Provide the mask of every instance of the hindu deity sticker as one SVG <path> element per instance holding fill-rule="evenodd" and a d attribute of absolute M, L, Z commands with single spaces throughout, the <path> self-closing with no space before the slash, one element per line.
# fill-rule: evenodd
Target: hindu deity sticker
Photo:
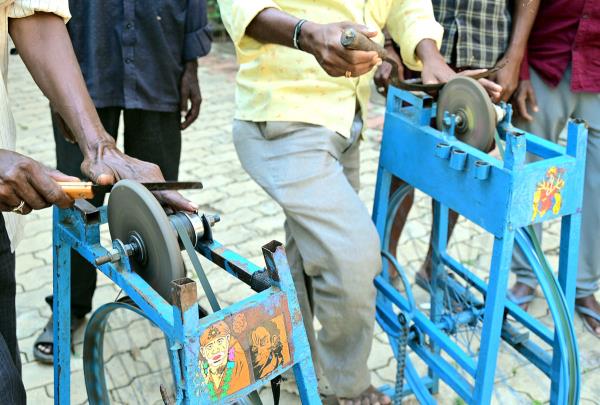
<path fill-rule="evenodd" d="M 280 367 L 285 367 L 291 364 L 293 355 L 291 345 L 287 338 L 291 335 L 291 325 L 287 302 L 284 295 L 276 298 L 268 305 L 251 308 L 209 325 L 200 336 L 200 350 L 199 367 L 203 377 L 206 389 L 212 401 L 216 402 L 250 385 L 256 381 L 267 377 Z"/>
<path fill-rule="evenodd" d="M 208 328 L 202 335 L 200 339 L 200 349 L 201 357 L 200 368 L 206 382 L 210 397 L 214 401 L 238 390 L 250 385 L 250 373 L 247 359 L 245 353 L 240 344 L 232 335 L 228 324 L 224 321 L 219 321 Z"/>
<path fill-rule="evenodd" d="M 554 167 L 552 167 L 547 170 L 546 175 L 544 180 L 538 183 L 533 199 L 533 212 L 531 220 L 535 220 L 539 216 L 541 219 L 550 209 L 554 215 L 559 214 L 562 204 L 562 198 L 561 191 L 566 183 L 562 177 L 565 169 Z"/>
<path fill-rule="evenodd" d="M 284 365 L 288 362 L 290 357 L 288 348 L 286 342 L 281 340 L 286 338 L 282 331 L 285 332 L 283 315 L 279 315 L 271 320 L 269 320 L 256 327 L 251 333 L 251 355 L 254 374 L 257 379 L 264 378 L 280 366 Z"/>

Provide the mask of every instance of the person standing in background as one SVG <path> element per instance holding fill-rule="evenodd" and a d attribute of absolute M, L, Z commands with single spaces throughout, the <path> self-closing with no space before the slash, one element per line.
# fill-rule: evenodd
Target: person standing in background
<path fill-rule="evenodd" d="M 581 234 L 575 308 L 581 317 L 586 328 L 595 336 L 600 338 L 600 305 L 594 294 L 598 291 L 600 276 L 600 239 L 597 234 L 600 224 L 600 2 L 596 0 L 557 0 L 542 2 L 528 42 L 527 53 L 521 67 L 520 82 L 512 102 L 517 116 L 514 122 L 516 126 L 555 143 L 571 117 L 586 120 L 588 128 L 588 139 L 582 212 Z M 521 251 L 517 249 L 513 258 L 513 270 L 518 278 L 508 297 L 526 310 L 533 299 L 537 285 L 537 279 Z M 536 231 L 541 239 L 541 226 L 537 225 Z"/>

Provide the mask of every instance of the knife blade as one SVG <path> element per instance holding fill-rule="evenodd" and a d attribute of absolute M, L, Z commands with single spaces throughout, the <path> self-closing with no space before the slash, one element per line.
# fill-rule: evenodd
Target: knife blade
<path fill-rule="evenodd" d="M 100 185 L 89 182 L 58 182 L 59 186 L 64 190 L 67 195 L 74 199 L 90 199 L 99 193 L 109 193 L 112 189 L 113 185 Z M 203 187 L 202 182 L 189 182 L 168 181 L 164 182 L 153 182 L 139 183 L 151 191 L 179 190 L 194 189 L 202 189 Z"/>

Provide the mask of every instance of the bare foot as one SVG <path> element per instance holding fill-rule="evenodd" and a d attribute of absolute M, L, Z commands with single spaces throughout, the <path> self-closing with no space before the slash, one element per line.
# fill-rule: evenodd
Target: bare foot
<path fill-rule="evenodd" d="M 527 311 L 530 303 L 533 299 L 533 295 L 535 294 L 535 289 L 526 284 L 520 282 L 516 282 L 510 290 L 510 291 L 515 299 L 516 303 L 519 307 L 525 311 Z"/>
<path fill-rule="evenodd" d="M 353 398 L 339 398 L 339 405 L 387 405 L 391 404 L 391 399 L 387 396 L 382 393 L 373 386 L 371 385 L 357 397 Z"/>
<path fill-rule="evenodd" d="M 592 311 L 600 316 L 600 305 L 593 294 L 586 297 L 576 299 L 575 306 L 580 306 Z M 600 322 L 596 319 L 586 314 L 579 312 L 579 314 L 587 325 L 592 333 L 594 333 L 595 336 L 600 338 Z"/>

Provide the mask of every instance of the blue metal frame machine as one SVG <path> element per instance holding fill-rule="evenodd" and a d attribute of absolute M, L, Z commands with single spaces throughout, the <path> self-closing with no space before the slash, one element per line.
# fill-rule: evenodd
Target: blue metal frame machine
<path fill-rule="evenodd" d="M 387 334 L 397 361 L 397 382 L 392 394 L 397 405 L 405 395 L 414 394 L 421 404 L 433 404 L 441 382 L 445 383 L 469 404 L 487 404 L 491 401 L 500 342 L 504 340 L 551 379 L 551 404 L 577 404 L 579 400 L 579 377 L 578 350 L 572 322 L 574 305 L 587 131 L 583 122 L 569 122 L 567 146 L 556 145 L 512 126 L 510 105 L 495 106 L 496 145 L 506 144 L 503 159 L 498 159 L 457 138 L 458 128 L 463 128 L 469 114 L 445 111 L 441 122 L 433 98 L 391 87 L 388 96 L 373 214 L 373 218 L 381 238 L 384 270 L 374 281 L 378 290 L 376 319 Z M 98 309 L 89 320 L 84 343 L 84 371 L 90 404 L 110 404 L 104 375 L 103 336 L 109 313 L 118 308 L 130 310 L 148 319 L 165 334 L 171 366 L 176 404 L 225 403 L 238 400 L 242 403 L 259 403 L 257 389 L 293 368 L 303 404 L 320 403 L 308 341 L 284 249 L 275 240 L 262 248 L 267 268 L 259 267 L 212 239 L 214 216 L 177 213 L 167 216 L 162 209 L 149 207 L 145 217 L 136 212 L 140 222 L 157 219 L 168 230 L 151 238 L 175 247 L 177 257 L 186 250 L 212 309 L 210 315 L 197 304 L 196 282 L 183 276 L 172 281 L 170 289 L 133 269 L 156 256 L 144 251 L 146 243 L 136 230 L 112 241 L 112 249 L 100 244 L 100 225 L 110 223 L 110 205 L 96 209 L 81 199 L 72 209 L 54 209 L 53 251 L 54 257 L 54 324 L 55 404 L 70 404 L 70 259 L 73 250 L 92 263 L 122 289 L 128 300 L 109 303 Z M 433 223 L 433 269 L 429 287 L 431 307 L 426 311 L 417 307 L 405 270 L 387 249 L 393 220 L 400 205 L 413 187 L 432 197 L 434 202 Z M 495 237 L 487 283 L 447 252 L 448 209 L 454 210 Z M 538 278 L 555 326 L 551 330 L 507 299 L 507 287 L 514 244 L 521 247 Z M 255 294 L 226 308 L 221 308 L 199 261 L 196 252 L 253 288 Z M 558 276 L 553 275 L 530 225 L 562 217 Z M 227 373 L 218 388 L 210 379 L 209 360 L 203 350 L 216 336 L 227 342 Z M 277 351 L 271 352 L 278 362 L 270 368 L 259 362 L 252 340 L 261 333 L 270 333 Z M 138 184 L 125 180 L 115 185 L 158 205 L 149 192 Z M 466 348 L 455 338 L 465 328 L 479 334 L 476 352 Z M 240 366 L 249 377 L 234 389 L 230 374 Z M 390 265 L 396 269 L 405 288 L 397 289 L 390 278 Z M 407 355 L 408 347 L 427 367 L 426 375 L 419 375 L 415 358 Z M 392 175 L 407 183 L 391 193 Z M 165 403 L 170 403 L 169 395 L 161 388 Z M 526 159 L 528 153 L 538 157 L 534 161 Z M 437 130 L 432 124 L 437 114 Z"/>
<path fill-rule="evenodd" d="M 569 122 L 566 148 L 512 127 L 510 105 L 496 106 L 496 143 L 506 145 L 503 159 L 498 159 L 458 139 L 455 135 L 460 115 L 445 111 L 440 130 L 433 128 L 438 108 L 431 97 L 389 87 L 373 213 L 373 218 L 381 238 L 385 269 L 377 279 L 377 320 L 388 336 L 398 363 L 395 403 L 400 403 L 402 396 L 413 393 L 422 404 L 433 404 L 441 380 L 469 404 L 487 404 L 491 402 L 500 343 L 504 340 L 551 379 L 551 404 L 577 404 L 579 399 L 579 377 L 578 354 L 572 321 L 574 304 L 587 130 L 582 122 Z M 430 307 L 426 312 L 417 306 L 404 269 L 387 251 L 392 223 L 400 204 L 412 188 L 422 191 L 433 199 L 433 266 L 430 284 Z M 488 282 L 483 280 L 447 252 L 448 209 L 454 210 L 492 235 L 494 239 Z M 506 298 L 512 253 L 515 243 L 521 247 L 536 273 L 554 321 L 554 330 L 550 329 Z M 529 225 L 562 217 L 558 277 L 554 276 Z M 464 327 L 479 331 L 478 349 L 475 354 L 457 342 L 455 335 Z M 415 358 L 406 356 L 408 346 L 428 369 L 425 375 L 418 374 Z M 390 265 L 399 272 L 404 288 L 395 289 L 390 276 Z M 391 194 L 392 175 L 402 179 L 406 184 Z M 538 156 L 536 160 L 527 160 L 528 153 Z M 509 314 L 514 322 L 506 320 Z"/>
<path fill-rule="evenodd" d="M 173 229 L 163 237 L 178 239 L 180 249 L 187 251 L 210 303 L 212 313 L 200 315 L 204 311 L 197 303 L 196 281 L 183 277 L 171 283 L 170 297 L 163 296 L 141 276 L 132 270 L 132 260 L 139 260 L 128 241 L 113 239 L 112 250 L 100 244 L 100 226 L 110 221 L 106 206 L 97 209 L 80 199 L 72 209 L 54 209 L 53 251 L 54 255 L 54 345 L 54 403 L 62 405 L 70 404 L 70 259 L 72 250 L 77 252 L 112 280 L 129 299 L 103 305 L 91 317 L 85 332 L 84 349 L 84 370 L 89 404 L 109 404 L 110 400 L 104 376 L 103 347 L 104 328 L 110 313 L 117 308 L 130 310 L 146 318 L 163 332 L 166 338 L 174 385 L 174 395 L 168 395 L 162 386 L 160 391 L 167 405 L 174 399 L 177 404 L 229 403 L 236 400 L 245 405 L 260 403 L 256 390 L 290 369 L 294 372 L 302 402 L 306 404 L 320 403 L 310 350 L 284 248 L 274 240 L 263 247 L 266 268 L 259 267 L 212 239 L 212 227 L 216 219 L 206 215 L 183 215 L 177 213 L 168 217 Z M 248 285 L 256 293 L 230 306 L 221 309 L 200 264 L 196 252 Z M 208 363 L 203 361 L 201 342 L 222 336 L 228 343 L 226 375 L 219 390 L 207 378 Z M 264 333 L 268 328 L 275 338 L 273 344 L 276 363 L 269 368 L 256 366 L 252 333 Z M 231 380 L 231 374 L 238 366 L 246 377 L 243 382 Z M 140 190 L 139 184 L 124 180 L 116 185 Z"/>

